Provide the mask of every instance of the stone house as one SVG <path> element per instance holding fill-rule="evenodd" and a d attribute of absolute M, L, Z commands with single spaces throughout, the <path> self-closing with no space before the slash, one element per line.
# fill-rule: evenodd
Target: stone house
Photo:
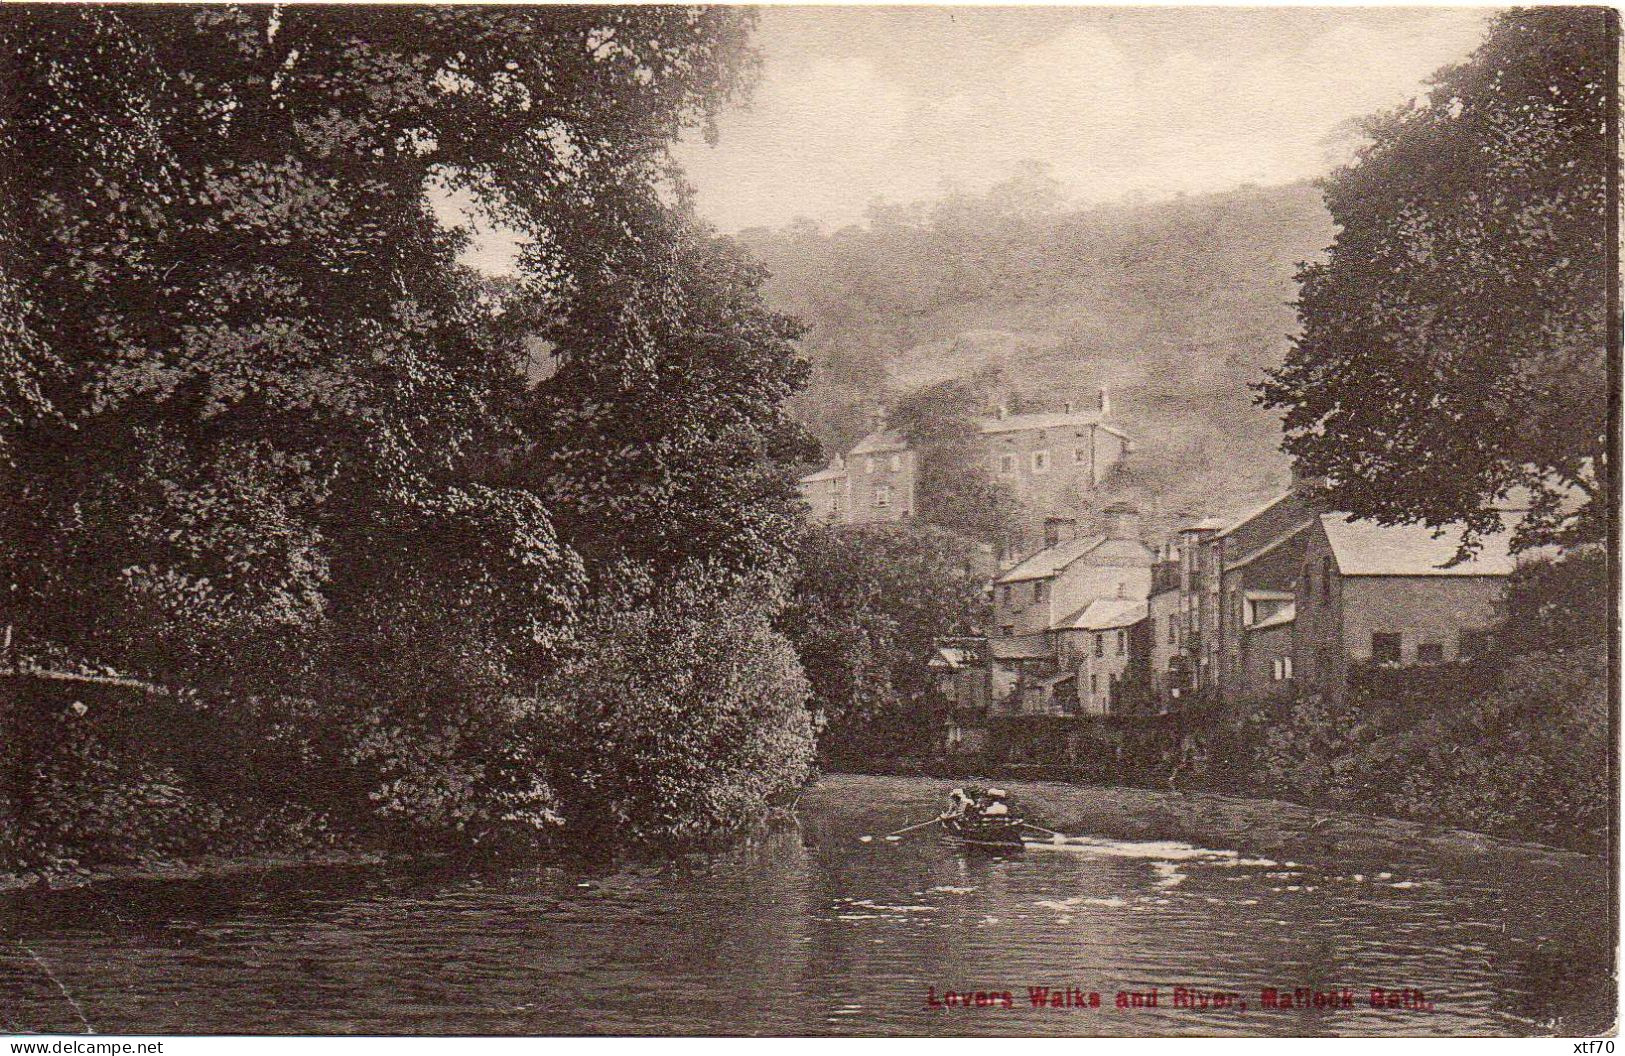
<path fill-rule="evenodd" d="M 1351 666 L 1362 663 L 1401 665 L 1449 662 L 1482 649 L 1486 634 L 1498 619 L 1507 576 L 1517 567 L 1508 549 L 1509 531 L 1491 536 L 1475 559 L 1453 564 L 1460 534 L 1448 533 L 1439 538 L 1426 526 L 1384 526 L 1334 513 L 1318 516 L 1306 531 L 1295 606 L 1294 675 L 1304 690 L 1337 698 L 1345 691 Z"/>
<path fill-rule="evenodd" d="M 1001 411 L 978 422 L 982 455 L 993 479 L 1005 484 L 1035 519 L 1007 547 L 1013 553 L 1024 553 L 1037 543 L 1037 525 L 1044 518 L 1085 508 L 1110 470 L 1134 449 L 1130 436 L 1108 421 L 1111 411 L 1107 391 L 1101 388 L 1097 407 L 1083 411 L 1070 402 L 1054 413 L 1007 414 Z M 799 487 L 815 521 L 844 524 L 864 524 L 899 520 L 917 513 L 917 456 L 899 431 L 886 428 L 883 415 L 877 413 L 874 431 L 824 469 L 800 478 Z"/>

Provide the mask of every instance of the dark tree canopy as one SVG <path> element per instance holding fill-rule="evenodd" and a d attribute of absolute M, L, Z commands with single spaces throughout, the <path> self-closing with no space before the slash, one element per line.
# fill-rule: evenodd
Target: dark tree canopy
<path fill-rule="evenodd" d="M 954 380 L 935 383 L 901 398 L 892 408 L 891 417 L 918 454 L 919 516 L 926 522 L 1000 547 L 1009 543 L 1020 521 L 1021 506 L 1008 487 L 994 479 L 982 451 L 979 418 L 983 395 L 974 378 L 970 382 Z"/>
<path fill-rule="evenodd" d="M 1285 363 L 1260 386 L 1260 402 L 1284 412 L 1285 448 L 1308 473 L 1326 477 L 1339 507 L 1384 522 L 1467 523 L 1471 540 L 1501 525 L 1496 507 L 1528 508 L 1516 540 L 1520 545 L 1600 539 L 1608 512 L 1608 197 L 1612 151 L 1607 140 L 1609 72 L 1615 60 L 1614 13 L 1604 7 L 1517 9 L 1495 18 L 1483 43 L 1467 61 L 1436 72 L 1426 100 L 1370 119 L 1369 146 L 1323 185 L 1328 206 L 1340 228 L 1328 260 L 1301 269 L 1300 334 Z"/>
<path fill-rule="evenodd" d="M 706 391 L 668 412 L 651 459 L 690 457 L 675 438 L 715 424 L 740 461 L 761 457 L 795 373 L 787 323 L 762 316 L 735 324 L 735 302 L 753 296 L 756 278 L 689 221 L 667 148 L 682 129 L 707 128 L 718 109 L 741 94 L 752 69 L 748 12 L 695 8 L 409 8 L 265 7 L 14 9 L 0 24 L 0 143 L 11 160 L 0 172 L 7 221 L 0 288 L 0 448 L 10 468 L 8 616 L 23 636 L 117 667 L 197 679 L 235 673 L 258 685 L 315 669 L 327 643 L 342 643 L 362 675 L 419 629 L 440 629 L 445 657 L 413 656 L 418 671 L 470 676 L 504 666 L 566 624 L 581 583 L 581 562 L 555 531 L 550 500 L 577 522 L 567 487 L 493 487 L 492 473 L 537 419 L 522 369 L 530 335 L 542 332 L 568 353 L 572 398 L 550 397 L 567 434 L 591 407 L 596 436 L 626 444 L 647 436 L 650 387 L 689 367 Z M 437 220 L 435 198 L 455 194 L 527 240 L 518 278 L 501 293 L 456 261 L 467 237 Z M 693 532 L 669 485 L 641 499 L 648 538 L 666 503 L 676 532 Z M 733 496 L 743 501 L 773 493 L 754 464 Z"/>

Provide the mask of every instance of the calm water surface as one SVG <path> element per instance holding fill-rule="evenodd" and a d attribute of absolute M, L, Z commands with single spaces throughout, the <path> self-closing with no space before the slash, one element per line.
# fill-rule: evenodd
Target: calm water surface
<path fill-rule="evenodd" d="M 1509 870 L 1461 878 L 1412 858 L 1387 870 L 1247 857 L 1227 848 L 1095 839 L 1008 856 L 965 851 L 930 835 L 893 843 L 857 839 L 930 815 L 942 786 L 930 781 L 833 778 L 803 799 L 799 825 L 781 827 L 730 852 L 595 875 L 555 868 L 476 873 L 388 869 L 302 871 L 220 881 L 109 886 L 58 895 L 27 895 L 0 905 L 0 1027 L 15 1031 L 197 1033 L 509 1033 L 1292 1034 L 1586 1034 L 1608 1023 L 1606 919 L 1594 916 L 1607 894 Z M 1353 990 L 1355 1009 L 1260 1009 L 1262 987 Z M 1030 986 L 1099 992 L 1101 1008 L 1032 1008 Z M 1432 1010 L 1371 1009 L 1372 987 L 1422 990 Z M 1011 991 L 1016 1007 L 933 1007 L 950 991 Z M 1237 994 L 1232 1009 L 1175 1008 L 1175 987 Z M 1157 1007 L 1115 1008 L 1117 992 L 1155 989 Z"/>

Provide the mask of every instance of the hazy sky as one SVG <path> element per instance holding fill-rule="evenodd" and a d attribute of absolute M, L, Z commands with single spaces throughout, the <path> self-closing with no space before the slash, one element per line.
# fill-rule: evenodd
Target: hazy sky
<path fill-rule="evenodd" d="M 1411 99 L 1434 68 L 1467 57 L 1483 31 L 1487 8 L 1162 8 L 763 7 L 757 40 L 766 62 L 751 106 L 723 115 L 720 144 L 682 143 L 678 152 L 698 190 L 700 211 L 726 232 L 806 216 L 834 225 L 857 220 L 877 196 L 900 202 L 936 198 L 947 185 L 977 191 L 1012 174 L 1024 159 L 1042 161 L 1078 202 L 1109 200 L 1137 191 L 1153 196 L 1221 189 L 1245 182 L 1280 183 L 1324 173 L 1336 149 L 1327 138 L 1343 121 Z"/>

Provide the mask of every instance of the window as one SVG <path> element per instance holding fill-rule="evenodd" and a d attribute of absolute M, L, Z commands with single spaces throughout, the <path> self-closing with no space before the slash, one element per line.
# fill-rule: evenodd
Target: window
<path fill-rule="evenodd" d="M 1293 660 L 1291 656 L 1282 657 L 1282 663 L 1284 678 L 1288 680 L 1293 679 Z"/>
<path fill-rule="evenodd" d="M 878 507 L 887 507 L 891 506 L 892 489 L 890 485 L 886 484 L 881 484 L 876 486 L 874 494 L 874 505 Z"/>
<path fill-rule="evenodd" d="M 1038 580 L 1033 583 L 1032 597 L 1034 602 L 1039 602 L 1043 600 L 1044 596 L 1044 584 L 1042 580 Z"/>
<path fill-rule="evenodd" d="M 1372 659 L 1379 663 L 1398 664 L 1402 658 L 1402 639 L 1400 634 L 1395 633 L 1373 632 L 1372 637 Z"/>
<path fill-rule="evenodd" d="M 889 459 L 889 470 L 894 473 L 901 470 L 901 456 L 897 454 L 892 454 Z"/>
<path fill-rule="evenodd" d="M 1118 630 L 1116 636 L 1116 655 L 1121 656 L 1125 655 L 1126 651 L 1126 630 Z"/>
<path fill-rule="evenodd" d="M 1167 625 L 1167 640 L 1168 644 L 1177 644 L 1177 614 L 1172 614 L 1168 616 Z"/>
<path fill-rule="evenodd" d="M 1012 603 L 1013 587 L 1007 584 L 1002 588 L 1002 603 L 1007 606 Z"/>
<path fill-rule="evenodd" d="M 1001 628 L 1001 635 L 1007 638 L 1012 637 L 1014 633 L 1014 629 L 1013 625 L 1003 625 Z"/>
<path fill-rule="evenodd" d="M 1094 654 L 1097 658 L 1104 656 L 1104 643 L 1105 637 L 1102 632 L 1096 632 L 1094 636 Z"/>
<path fill-rule="evenodd" d="M 1049 458 L 1047 450 L 1032 451 L 1031 458 L 1031 468 L 1033 473 L 1047 473 L 1049 466 Z"/>
<path fill-rule="evenodd" d="M 1444 659 L 1444 648 L 1442 643 L 1436 642 L 1423 642 L 1418 645 L 1417 652 L 1417 658 L 1420 663 L 1442 663 Z"/>
<path fill-rule="evenodd" d="M 1459 636 L 1458 655 L 1463 658 L 1472 658 L 1484 656 L 1488 653 L 1490 645 L 1489 633 L 1481 629 L 1463 629 Z"/>
<path fill-rule="evenodd" d="M 828 491 L 832 492 L 838 492 L 841 488 L 841 482 L 837 479 L 831 479 L 828 484 Z"/>
<path fill-rule="evenodd" d="M 1074 449 L 1074 460 L 1076 464 L 1082 464 L 1087 462 L 1087 449 L 1080 447 Z"/>
<path fill-rule="evenodd" d="M 1090 674 L 1090 691 L 1092 695 L 1098 693 L 1098 674 Z"/>
<path fill-rule="evenodd" d="M 1329 601 L 1331 596 L 1333 573 L 1333 558 L 1329 555 L 1322 557 L 1322 599 Z"/>
<path fill-rule="evenodd" d="M 871 457 L 867 457 L 865 460 L 865 474 L 873 474 L 875 470 L 875 460 Z"/>
<path fill-rule="evenodd" d="M 839 494 L 835 495 L 832 495 L 830 501 L 830 507 L 832 512 L 838 512 L 841 507 Z"/>
<path fill-rule="evenodd" d="M 1272 680 L 1277 681 L 1283 680 L 1282 660 L 1278 658 L 1272 662 Z"/>

